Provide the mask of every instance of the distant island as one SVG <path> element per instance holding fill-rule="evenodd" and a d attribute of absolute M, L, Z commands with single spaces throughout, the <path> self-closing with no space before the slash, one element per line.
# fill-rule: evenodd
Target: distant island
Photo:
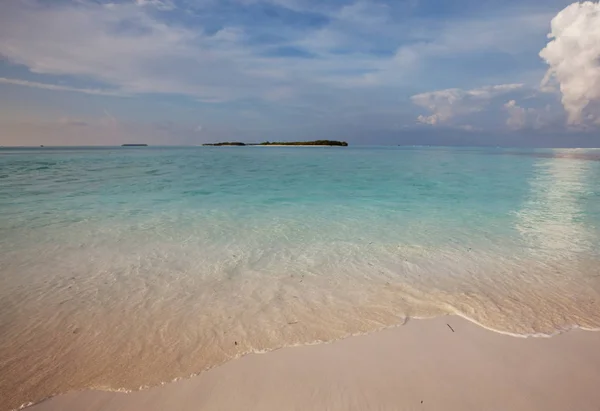
<path fill-rule="evenodd" d="M 344 146 L 348 146 L 348 143 L 343 141 L 325 140 L 315 140 L 317 141 L 295 142 L 263 142 L 258 145 L 269 146 L 269 145 L 276 146 Z"/>
<path fill-rule="evenodd" d="M 221 142 L 219 143 L 208 143 L 202 145 L 204 146 L 246 146 L 247 144 L 240 142 Z"/>
<path fill-rule="evenodd" d="M 147 144 L 122 144 L 122 147 L 146 147 L 149 145 Z"/>
<path fill-rule="evenodd" d="M 325 140 L 317 140 L 313 141 L 291 142 L 271 142 L 267 141 L 262 143 L 254 143 L 231 142 L 209 143 L 203 144 L 203 146 L 340 146 L 344 147 L 348 146 L 348 143 L 343 141 Z"/>

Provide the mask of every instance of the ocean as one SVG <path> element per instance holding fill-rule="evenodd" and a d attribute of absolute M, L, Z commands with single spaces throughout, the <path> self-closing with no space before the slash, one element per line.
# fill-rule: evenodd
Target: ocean
<path fill-rule="evenodd" d="M 600 329 L 600 149 L 535 149 L 383 147 L 188 147 L 0 149 L 0 395 L 3 411 L 62 392 L 84 389 L 131 390 L 188 377 L 247 353 L 268 351 L 287 346 L 325 342 L 403 324 L 408 320 L 456 314 L 493 331 L 518 336 L 550 336 L 573 328 Z"/>

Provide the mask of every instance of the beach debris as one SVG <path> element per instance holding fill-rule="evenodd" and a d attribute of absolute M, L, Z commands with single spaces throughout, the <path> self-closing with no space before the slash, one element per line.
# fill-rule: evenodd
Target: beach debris
<path fill-rule="evenodd" d="M 235 340 L 234 343 L 237 347 L 238 344 L 237 340 L 236 342 Z"/>
<path fill-rule="evenodd" d="M 76 327 L 72 332 L 73 334 L 77 334 L 79 333 L 81 329 L 78 327 Z"/>
<path fill-rule="evenodd" d="M 300 322 L 298 321 L 291 321 L 293 322 L 288 322 L 288 325 L 292 325 L 297 324 Z"/>
<path fill-rule="evenodd" d="M 454 332 L 456 331 L 449 325 L 451 324 L 447 324 L 447 325 L 453 333 Z"/>

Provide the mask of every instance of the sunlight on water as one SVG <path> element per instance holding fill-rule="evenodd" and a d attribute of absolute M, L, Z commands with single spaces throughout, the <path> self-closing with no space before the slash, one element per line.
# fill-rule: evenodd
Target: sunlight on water
<path fill-rule="evenodd" d="M 540 170 L 530 183 L 531 187 L 531 195 L 525 206 L 518 214 L 521 220 L 518 227 L 531 250 L 538 250 L 542 252 L 550 252 L 549 258 L 560 258 L 572 256 L 580 252 L 590 251 L 593 246 L 594 237 L 586 225 L 585 214 L 580 199 L 585 197 L 592 184 L 588 180 L 593 163 L 584 161 L 559 161 L 552 159 L 545 159 L 539 161 L 533 166 Z"/>
<path fill-rule="evenodd" d="M 134 389 L 192 375 L 248 352 L 271 350 L 283 346 L 332 340 L 404 323 L 408 319 L 455 313 L 496 331 L 518 335 L 549 335 L 576 327 L 600 328 L 600 163 L 594 150 L 537 150 L 350 148 L 244 148 L 25 150 L 0 150 L 0 299 L 0 396 L 8 399 L 2 410 L 76 388 Z"/>

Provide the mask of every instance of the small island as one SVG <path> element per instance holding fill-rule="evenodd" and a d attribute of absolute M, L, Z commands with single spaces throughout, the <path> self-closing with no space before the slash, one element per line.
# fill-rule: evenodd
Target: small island
<path fill-rule="evenodd" d="M 122 144 L 122 147 L 146 147 L 149 145 L 147 144 L 139 144 L 133 143 L 135 144 Z"/>
<path fill-rule="evenodd" d="M 240 142 L 221 142 L 219 143 L 208 143 L 202 145 L 204 146 L 246 146 L 247 144 Z"/>
<path fill-rule="evenodd" d="M 348 143 L 343 141 L 325 140 L 315 140 L 317 141 L 295 142 L 263 142 L 258 145 L 265 146 L 344 146 L 342 147 L 348 146 Z"/>
<path fill-rule="evenodd" d="M 231 142 L 209 143 L 203 144 L 203 146 L 339 146 L 344 147 L 348 146 L 348 143 L 343 141 L 325 140 L 317 140 L 313 141 L 291 142 L 271 142 L 267 141 L 262 143 L 253 143 Z"/>

